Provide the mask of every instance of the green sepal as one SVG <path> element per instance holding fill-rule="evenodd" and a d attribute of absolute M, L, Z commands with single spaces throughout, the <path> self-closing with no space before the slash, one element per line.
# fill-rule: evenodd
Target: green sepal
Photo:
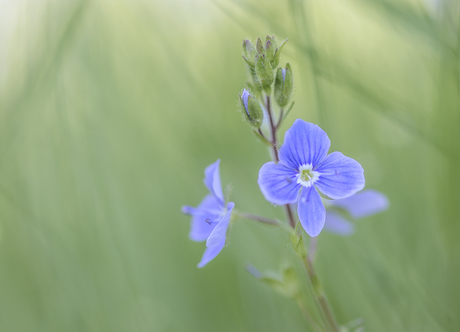
<path fill-rule="evenodd" d="M 253 67 L 254 67 L 254 62 L 252 62 L 247 58 L 243 55 L 242 57 L 244 61 L 245 61 L 248 66 Z"/>
<path fill-rule="evenodd" d="M 259 54 L 255 56 L 255 71 L 262 88 L 268 93 L 267 90 L 269 90 L 271 85 L 272 84 L 274 80 L 274 76 L 272 67 L 270 63 L 270 62 L 265 55 L 264 55 Z"/>
<path fill-rule="evenodd" d="M 281 121 L 284 121 L 290 113 L 293 108 L 293 107 L 295 103 L 295 101 L 293 101 L 288 109 L 285 113 L 283 117 L 283 120 Z"/>
<path fill-rule="evenodd" d="M 256 49 L 258 54 L 261 55 L 265 55 L 265 50 L 263 44 L 263 43 L 260 37 L 257 40 L 256 45 Z"/>
<path fill-rule="evenodd" d="M 259 101 L 250 94 L 249 94 L 247 102 L 247 108 L 244 103 L 243 97 L 240 93 L 239 97 L 241 113 L 242 113 L 243 117 L 248 123 L 250 125 L 255 128 L 259 128 L 262 124 L 263 118 L 263 111 Z"/>
<path fill-rule="evenodd" d="M 274 50 L 275 50 L 279 47 L 278 46 L 275 36 L 271 36 L 267 35 L 266 40 L 266 44 L 269 40 L 271 42 L 273 49 Z"/>
<path fill-rule="evenodd" d="M 303 259 L 307 257 L 307 253 L 304 242 L 303 236 L 304 235 L 300 234 L 299 238 L 295 233 L 291 235 L 291 241 L 293 245 L 293 248 L 297 255 Z"/>
<path fill-rule="evenodd" d="M 269 60 L 272 60 L 274 56 L 275 49 L 276 49 L 273 45 L 271 41 L 272 40 L 267 40 L 265 48 L 266 55 Z"/>
<path fill-rule="evenodd" d="M 301 291 L 300 282 L 297 273 L 293 267 L 288 267 L 282 271 L 281 276 L 272 272 L 263 273 L 261 278 L 259 279 L 264 283 L 269 286 L 278 293 L 288 298 L 295 300 L 299 299 L 301 295 Z"/>
<path fill-rule="evenodd" d="M 254 84 L 252 84 L 255 89 L 254 90 L 258 92 L 262 91 L 262 87 L 256 73 L 255 68 L 256 67 L 252 67 L 248 66 L 249 73 L 252 79 L 253 83 Z"/>
<path fill-rule="evenodd" d="M 273 68 L 276 68 L 278 66 L 279 62 L 280 56 L 282 49 L 287 42 L 289 40 L 287 39 L 281 43 L 275 51 L 274 54 L 272 61 L 271 59 L 271 64 Z"/>
<path fill-rule="evenodd" d="M 242 56 L 243 58 L 249 66 L 254 67 L 254 65 L 255 49 L 251 42 L 248 40 L 243 40 L 242 49 Z"/>
<path fill-rule="evenodd" d="M 257 130 L 253 130 L 254 135 L 259 139 L 257 140 L 259 140 L 266 145 L 270 147 L 273 145 L 263 137 Z"/>
<path fill-rule="evenodd" d="M 293 88 L 293 83 L 292 68 L 288 62 L 285 69 L 281 68 L 278 68 L 275 79 L 274 90 L 274 96 L 277 103 L 281 108 L 285 107 L 289 102 L 292 94 Z M 283 74 L 284 71 L 284 76 Z"/>

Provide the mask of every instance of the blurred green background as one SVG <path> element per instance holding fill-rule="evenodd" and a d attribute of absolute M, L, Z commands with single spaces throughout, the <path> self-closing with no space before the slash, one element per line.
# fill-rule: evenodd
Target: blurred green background
<path fill-rule="evenodd" d="M 283 130 L 297 118 L 317 123 L 328 132 L 333 148 L 359 161 L 365 169 L 367 186 L 387 193 L 392 205 L 387 212 L 357 222 L 357 233 L 346 239 L 322 232 L 316 265 L 337 318 L 341 324 L 362 316 L 367 331 L 457 331 L 460 324 L 460 166 L 460 84 L 459 1 L 445 0 L 420 2 L 415 0 L 284 0 L 280 1 L 206 0 L 135 1 L 131 0 L 72 1 L 0 0 L 0 331 L 309 331 L 296 305 L 255 280 L 244 268 L 249 261 L 261 270 L 278 269 L 294 258 L 280 231 L 242 219 L 232 226 L 228 247 L 204 269 L 197 269 L 205 244 L 188 241 L 189 217 L 180 214 L 181 204 L 197 205 L 207 191 L 202 182 L 204 168 L 220 157 L 223 185 L 233 184 L 232 199 L 240 210 L 281 218 L 284 213 L 265 201 L 257 186 L 258 168 L 270 158 L 265 147 L 257 142 L 237 111 L 237 97 L 247 77 L 239 48 L 243 39 L 274 33 L 280 38 L 290 37 L 280 63 L 290 62 L 294 71 L 296 105 Z"/>

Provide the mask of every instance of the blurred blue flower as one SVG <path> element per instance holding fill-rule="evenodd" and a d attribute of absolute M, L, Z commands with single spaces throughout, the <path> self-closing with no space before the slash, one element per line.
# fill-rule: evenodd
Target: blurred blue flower
<path fill-rule="evenodd" d="M 196 208 L 189 206 L 182 206 L 182 212 L 192 216 L 191 227 L 189 237 L 191 240 L 199 242 L 206 240 L 206 249 L 200 262 L 197 267 L 203 267 L 218 255 L 225 245 L 227 231 L 230 221 L 232 211 L 234 207 L 234 202 L 229 202 L 226 207 L 222 191 L 219 167 L 221 160 L 217 160 L 216 162 L 208 166 L 205 170 L 205 175 L 204 182 L 210 193 L 206 196 Z"/>
<path fill-rule="evenodd" d="M 346 236 L 351 235 L 354 231 L 354 226 L 351 222 L 344 218 L 338 210 L 343 209 L 354 219 L 358 219 L 381 212 L 387 209 L 389 205 L 388 198 L 383 194 L 375 190 L 366 190 L 344 199 L 329 201 L 326 207 L 326 213 L 325 230 L 329 231 L 338 235 Z"/>
<path fill-rule="evenodd" d="M 264 196 L 269 202 L 280 205 L 298 202 L 297 210 L 301 224 L 309 235 L 313 237 L 317 236 L 324 226 L 326 212 L 318 190 L 324 195 L 332 199 L 341 199 L 351 196 L 364 187 L 365 180 L 362 167 L 358 162 L 337 151 L 327 155 L 330 145 L 330 141 L 326 133 L 316 125 L 297 119 L 292 126 L 286 133 L 284 143 L 279 152 L 279 163 L 269 162 L 263 165 L 259 172 L 259 186 Z"/>

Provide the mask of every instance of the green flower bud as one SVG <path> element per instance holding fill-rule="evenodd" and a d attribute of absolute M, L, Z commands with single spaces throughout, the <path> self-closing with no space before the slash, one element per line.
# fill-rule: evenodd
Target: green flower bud
<path fill-rule="evenodd" d="M 257 40 L 256 46 L 257 52 L 260 54 L 258 55 L 262 54 L 265 54 L 265 50 L 263 44 L 263 43 L 260 37 Z"/>
<path fill-rule="evenodd" d="M 262 108 L 259 102 L 254 98 L 252 96 L 245 88 L 240 96 L 239 94 L 240 101 L 241 111 L 245 119 L 251 126 L 255 128 L 259 128 L 262 124 L 263 117 L 263 113 Z"/>
<path fill-rule="evenodd" d="M 267 35 L 266 40 L 266 44 L 269 40 L 270 41 L 272 45 L 274 50 L 275 50 L 279 47 L 278 46 L 275 36 L 271 36 L 271 37 Z"/>
<path fill-rule="evenodd" d="M 272 67 L 270 63 L 270 62 L 265 55 L 266 54 L 259 54 L 255 56 L 255 71 L 256 73 L 261 86 L 266 92 L 268 94 L 270 93 L 271 89 L 271 84 L 272 84 L 274 80 L 274 76 Z"/>
<path fill-rule="evenodd" d="M 272 43 L 271 40 L 267 40 L 265 48 L 267 58 L 269 59 L 273 59 L 275 50 L 275 48 Z"/>
<path fill-rule="evenodd" d="M 274 94 L 275 100 L 280 107 L 285 107 L 289 102 L 290 98 L 292 94 L 293 86 L 293 81 L 292 70 L 290 64 L 288 63 L 285 68 L 278 68 L 276 75 L 274 87 Z"/>
<path fill-rule="evenodd" d="M 254 67 L 254 63 L 255 49 L 251 42 L 249 40 L 245 40 L 243 41 L 242 50 L 242 54 L 243 58 L 247 64 L 251 67 Z"/>
<path fill-rule="evenodd" d="M 272 58 L 270 60 L 272 67 L 272 68 L 276 68 L 278 66 L 279 62 L 280 56 L 282 49 L 286 43 L 287 43 L 288 39 L 286 39 L 278 46 L 274 52 L 274 54 Z M 273 42 L 272 43 L 273 45 Z"/>
<path fill-rule="evenodd" d="M 257 76 L 256 72 L 254 67 L 248 67 L 250 74 L 251 77 L 253 82 L 253 85 L 257 91 L 261 91 L 262 89 L 262 87 Z"/>

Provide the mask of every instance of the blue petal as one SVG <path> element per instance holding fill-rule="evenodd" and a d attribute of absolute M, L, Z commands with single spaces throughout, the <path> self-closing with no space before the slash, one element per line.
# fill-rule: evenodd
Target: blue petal
<path fill-rule="evenodd" d="M 297 170 L 301 165 L 310 164 L 314 166 L 318 165 L 326 156 L 330 146 L 330 141 L 325 131 L 316 125 L 297 119 L 292 126 L 286 133 L 284 143 L 279 152 L 280 161 Z"/>
<path fill-rule="evenodd" d="M 202 259 L 198 265 L 200 268 L 204 266 L 218 255 L 225 245 L 226 237 L 227 230 L 230 222 L 231 216 L 232 211 L 234 207 L 234 203 L 230 202 L 227 206 L 228 210 L 222 219 L 215 227 L 208 239 L 206 243 L 207 247 L 203 255 Z"/>
<path fill-rule="evenodd" d="M 301 193 L 298 205 L 298 211 L 299 219 L 303 227 L 308 234 L 312 237 L 316 237 L 321 231 L 324 226 L 326 212 L 320 196 L 313 186 L 308 188 L 303 187 Z"/>
<path fill-rule="evenodd" d="M 224 242 L 218 245 L 219 246 L 207 247 L 199 264 L 198 265 L 199 269 L 203 267 L 218 255 L 225 245 L 225 240 Z"/>
<path fill-rule="evenodd" d="M 326 158 L 315 170 L 320 173 L 319 178 L 315 183 L 318 189 L 324 194 L 332 199 L 342 199 L 350 196 L 363 189 L 365 183 L 363 167 L 355 160 L 345 156 L 339 152 L 334 152 L 329 155 Z"/>
<path fill-rule="evenodd" d="M 192 215 L 191 230 L 190 228 L 189 238 L 194 241 L 203 241 L 207 239 L 213 230 L 217 223 L 211 221 L 216 221 L 220 219 L 224 211 L 223 207 L 218 199 L 214 195 L 208 194 L 198 206 L 197 208 L 193 208 L 188 206 L 184 206 L 182 210 L 185 213 Z"/>
<path fill-rule="evenodd" d="M 326 218 L 325 222 L 324 229 L 335 234 L 343 236 L 348 236 L 354 233 L 354 225 L 350 222 L 344 218 L 338 213 L 334 211 L 328 210 L 326 212 Z"/>
<path fill-rule="evenodd" d="M 342 208 L 348 211 L 352 217 L 356 219 L 364 217 L 378 213 L 383 211 L 387 209 L 389 205 L 388 198 L 383 194 L 375 190 L 366 190 L 344 199 L 332 201 L 331 202 L 332 205 Z"/>
<path fill-rule="evenodd" d="M 273 162 L 268 162 L 262 166 L 259 172 L 258 184 L 265 198 L 271 203 L 280 205 L 284 204 L 293 203 L 297 200 L 300 186 L 297 182 L 297 172 L 294 170 L 282 164 L 276 164 Z"/>
<path fill-rule="evenodd" d="M 207 247 L 212 247 L 217 245 L 224 241 L 225 244 L 226 235 L 230 220 L 232 211 L 234 207 L 234 203 L 230 202 L 227 206 L 228 210 L 224 216 L 218 223 L 208 238 L 206 244 Z"/>
<path fill-rule="evenodd" d="M 223 206 L 225 201 L 222 191 L 221 184 L 220 172 L 219 168 L 220 164 L 220 160 L 219 158 L 216 162 L 208 166 L 205 170 L 205 174 L 204 183 L 210 192 L 214 194 L 221 202 Z"/>

